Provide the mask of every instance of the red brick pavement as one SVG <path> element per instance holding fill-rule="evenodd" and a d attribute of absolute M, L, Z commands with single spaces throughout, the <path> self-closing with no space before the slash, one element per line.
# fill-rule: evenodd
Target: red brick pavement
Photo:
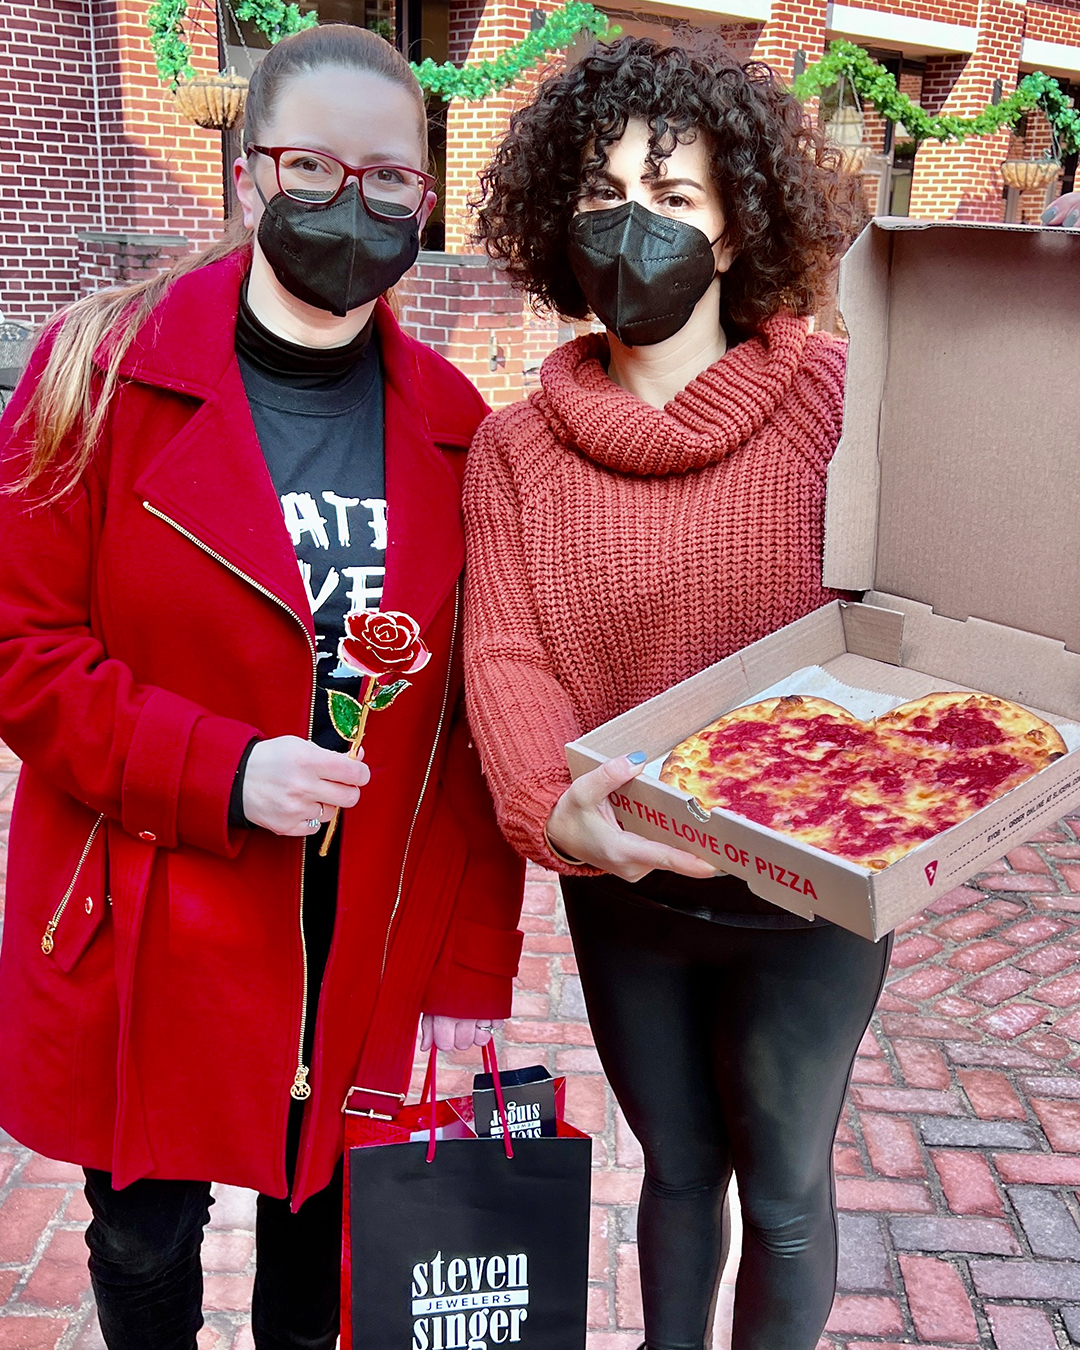
<path fill-rule="evenodd" d="M 1044 832 L 970 883 L 943 897 L 898 934 L 890 979 L 859 1055 L 835 1153 L 841 1236 L 840 1289 L 821 1350 L 895 1350 L 912 1344 L 930 1350 L 1060 1350 L 1080 1340 L 1080 815 Z M 641 1326 L 633 1226 L 641 1157 L 603 1082 L 587 1025 L 572 951 L 553 878 L 537 870 L 530 875 L 523 925 L 527 934 L 512 1023 L 505 1030 L 504 1059 L 513 1066 L 542 1061 L 569 1078 L 568 1100 L 573 1119 L 596 1136 L 589 1350 L 636 1350 Z M 0 1138 L 0 1350 L 91 1350 L 102 1345 L 89 1303 L 81 1232 L 87 1216 L 75 1169 L 44 1160 Z M 235 1350 L 252 1345 L 245 1315 L 252 1273 L 251 1195 L 221 1187 L 205 1244 L 207 1324 L 199 1344 L 205 1350 Z M 18 764 L 0 748 L 0 867 Z M 467 1086 L 475 1065 L 469 1056 L 452 1056 L 439 1084 L 450 1091 Z M 725 1273 L 716 1344 L 726 1346 L 735 1258 Z"/>

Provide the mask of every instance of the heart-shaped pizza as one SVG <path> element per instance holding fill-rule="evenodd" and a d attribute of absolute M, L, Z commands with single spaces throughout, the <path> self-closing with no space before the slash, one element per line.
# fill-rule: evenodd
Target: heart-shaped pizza
<path fill-rule="evenodd" d="M 704 808 L 721 807 L 871 869 L 882 869 L 919 844 L 964 819 L 1013 788 L 1067 751 L 1056 728 L 1018 705 L 989 695 L 952 692 L 931 694 L 896 708 L 868 723 L 828 700 L 798 695 L 773 698 L 733 710 L 677 746 L 665 759 L 660 780 L 694 797 Z"/>

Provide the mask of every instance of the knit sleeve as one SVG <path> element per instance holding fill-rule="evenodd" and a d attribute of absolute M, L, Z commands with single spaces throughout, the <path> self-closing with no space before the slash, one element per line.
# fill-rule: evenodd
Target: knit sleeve
<path fill-rule="evenodd" d="M 784 424 L 793 447 L 808 463 L 816 473 L 824 477 L 842 431 L 847 346 L 843 340 L 826 333 L 814 333 L 808 338 L 785 410 Z"/>
<path fill-rule="evenodd" d="M 563 748 L 582 732 L 568 698 L 559 682 L 545 644 L 527 577 L 517 497 L 509 464 L 499 450 L 495 416 L 482 423 L 468 455 L 464 492 L 467 551 L 464 632 L 468 715 L 501 827 L 510 844 L 520 853 L 550 869 L 567 874 L 592 875 L 596 869 L 570 866 L 553 855 L 544 838 L 544 827 L 554 805 L 571 782 Z"/>

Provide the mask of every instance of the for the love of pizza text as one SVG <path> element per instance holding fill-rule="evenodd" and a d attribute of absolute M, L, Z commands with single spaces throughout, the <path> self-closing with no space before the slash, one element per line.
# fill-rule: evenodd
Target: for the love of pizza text
<path fill-rule="evenodd" d="M 754 870 L 758 876 L 767 874 L 774 883 L 785 886 L 801 895 L 817 899 L 813 884 L 809 879 L 729 843 L 721 843 L 714 835 L 687 822 L 674 820 L 661 811 L 654 810 L 623 793 L 614 792 L 608 797 L 615 810 L 632 817 L 636 816 L 647 823 L 700 847 L 747 871 Z"/>

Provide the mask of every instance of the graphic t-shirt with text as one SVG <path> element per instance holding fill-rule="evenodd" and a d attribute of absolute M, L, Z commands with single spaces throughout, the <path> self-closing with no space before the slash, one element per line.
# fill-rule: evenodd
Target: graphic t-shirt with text
<path fill-rule="evenodd" d="M 377 343 L 372 341 L 358 362 L 340 378 L 305 388 L 303 381 L 285 385 L 241 357 L 240 368 L 257 433 L 296 553 L 313 616 L 317 641 L 317 686 L 313 740 L 335 752 L 347 748 L 329 720 L 326 690 L 336 687 L 359 697 L 361 678 L 339 662 L 338 643 L 344 632 L 344 615 L 354 608 L 378 609 L 381 603 L 387 541 L 387 506 L 385 498 L 383 387 Z"/>

